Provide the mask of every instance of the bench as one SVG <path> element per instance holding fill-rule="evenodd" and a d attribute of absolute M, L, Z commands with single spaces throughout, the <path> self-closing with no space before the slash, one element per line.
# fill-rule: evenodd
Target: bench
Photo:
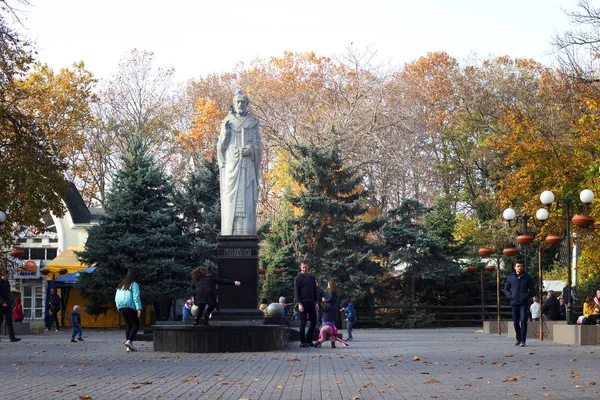
<path fill-rule="evenodd" d="M 544 339 L 554 339 L 554 330 L 556 326 L 566 326 L 566 321 L 529 321 L 527 327 L 527 338 L 539 339 L 539 332 L 540 322 L 542 323 L 543 335 Z M 516 336 L 513 325 L 511 320 L 508 325 L 507 338 L 516 338 Z"/>
<path fill-rule="evenodd" d="M 585 345 L 600 345 L 600 325 L 554 325 L 553 342 L 561 344 L 576 345 L 580 346 Z"/>
<path fill-rule="evenodd" d="M 497 320 L 492 320 L 488 321 L 484 321 L 483 324 L 483 333 L 486 334 L 498 334 L 498 324 Z M 501 333 L 503 334 L 507 333 L 507 331 L 508 327 L 512 326 L 512 320 L 501 320 Z"/>

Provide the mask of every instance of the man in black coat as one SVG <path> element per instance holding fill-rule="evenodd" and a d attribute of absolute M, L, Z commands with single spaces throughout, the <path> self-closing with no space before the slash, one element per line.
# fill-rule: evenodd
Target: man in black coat
<path fill-rule="evenodd" d="M 560 304 L 558 300 L 555 296 L 553 290 L 549 290 L 547 296 L 546 300 L 544 302 L 542 309 L 544 316 L 544 320 L 556 321 L 561 319 L 560 316 Z"/>
<path fill-rule="evenodd" d="M 9 273 L 6 271 L 2 271 L 0 278 L 0 330 L 1 328 L 3 318 L 8 328 L 9 337 L 11 342 L 17 342 L 22 339 L 15 337 L 14 331 L 12 323 L 12 298 L 10 290 Z"/>
<path fill-rule="evenodd" d="M 514 268 L 515 272 L 509 275 L 507 278 L 504 290 L 505 295 L 510 298 L 511 302 L 513 322 L 516 336 L 515 346 L 519 346 L 523 347 L 526 345 L 527 329 L 527 315 L 529 300 L 535 294 L 532 277 L 523 271 L 523 264 L 516 263 Z"/>
<path fill-rule="evenodd" d="M 48 299 L 47 306 L 51 316 L 51 323 L 47 330 L 51 330 L 53 323 L 55 326 L 55 332 L 59 332 L 60 328 L 59 324 L 58 315 L 62 307 L 62 300 L 53 287 L 50 291 L 50 295 Z"/>
<path fill-rule="evenodd" d="M 316 326 L 318 309 L 318 285 L 314 276 L 309 273 L 309 264 L 305 261 L 300 261 L 300 274 L 294 280 L 294 298 L 299 310 L 301 319 L 300 330 L 300 347 L 314 347 L 312 340 L 312 336 Z M 308 334 L 305 333 L 307 313 L 310 321 Z"/>

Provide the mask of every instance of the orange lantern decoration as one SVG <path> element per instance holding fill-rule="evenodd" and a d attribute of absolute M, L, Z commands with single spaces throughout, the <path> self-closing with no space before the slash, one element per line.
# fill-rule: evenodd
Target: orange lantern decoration
<path fill-rule="evenodd" d="M 476 272 L 478 271 L 478 267 L 476 266 L 468 266 L 467 269 L 468 272 Z"/>
<path fill-rule="evenodd" d="M 487 265 L 486 267 L 485 265 L 485 270 L 489 272 L 491 272 L 495 270 L 495 266 L 493 265 Z"/>
<path fill-rule="evenodd" d="M 512 256 L 516 255 L 518 251 L 516 248 L 512 247 L 508 248 L 506 248 L 503 250 L 503 254 L 506 256 Z"/>
<path fill-rule="evenodd" d="M 557 245 L 561 243 L 563 239 L 563 237 L 562 236 L 550 235 L 546 237 L 545 242 L 546 242 L 552 245 Z"/>
<path fill-rule="evenodd" d="M 488 248 L 480 248 L 478 251 L 479 255 L 480 255 L 483 257 L 488 257 L 493 254 L 493 250 Z"/>
<path fill-rule="evenodd" d="M 591 217 L 586 215 L 575 215 L 572 219 L 572 223 L 577 226 L 583 228 L 587 228 L 591 227 L 594 223 L 594 218 Z"/>
<path fill-rule="evenodd" d="M 16 258 L 24 258 L 25 254 L 25 251 L 22 249 L 12 249 L 9 254 L 13 257 Z"/>
<path fill-rule="evenodd" d="M 517 237 L 516 240 L 519 244 L 526 245 L 530 244 L 532 243 L 534 239 L 532 236 L 528 235 L 521 235 Z"/>

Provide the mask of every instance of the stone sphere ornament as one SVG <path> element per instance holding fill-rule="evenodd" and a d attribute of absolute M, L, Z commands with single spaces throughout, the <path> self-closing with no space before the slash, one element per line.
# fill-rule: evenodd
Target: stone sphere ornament
<path fill-rule="evenodd" d="M 284 309 L 279 303 L 272 303 L 267 306 L 267 307 L 265 311 L 266 317 L 270 317 L 270 318 L 282 316 Z"/>

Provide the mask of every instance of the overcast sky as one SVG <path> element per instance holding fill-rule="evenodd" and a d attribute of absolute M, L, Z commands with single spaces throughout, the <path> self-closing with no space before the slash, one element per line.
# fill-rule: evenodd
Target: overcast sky
<path fill-rule="evenodd" d="M 28 0 L 32 3 L 22 20 L 27 36 L 37 44 L 40 61 L 47 63 L 57 71 L 81 59 L 97 78 L 107 78 L 116 72 L 118 61 L 134 48 L 154 52 L 157 66 L 175 68 L 177 81 L 184 81 L 213 72 L 231 71 L 237 62 L 249 63 L 252 59 L 282 56 L 284 51 L 315 51 L 318 55 L 331 56 L 345 52 L 350 45 L 359 50 L 369 47 L 377 52 L 380 61 L 400 65 L 417 59 L 433 51 L 444 51 L 461 61 L 476 52 L 480 58 L 504 55 L 534 59 L 548 65 L 552 63 L 550 41 L 553 35 L 569 28 L 568 18 L 561 9 L 576 10 L 576 0 L 285 0 L 258 0 L 254 1 L 224 0 L 161 0 Z"/>

